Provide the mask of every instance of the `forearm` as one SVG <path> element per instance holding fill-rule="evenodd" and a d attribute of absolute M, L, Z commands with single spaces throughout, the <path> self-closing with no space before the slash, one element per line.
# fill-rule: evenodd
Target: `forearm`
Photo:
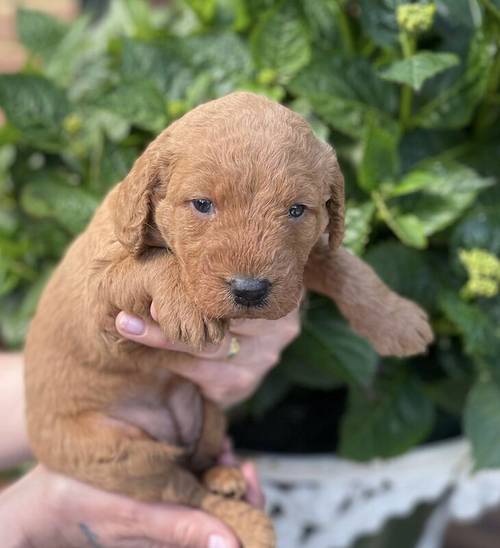
<path fill-rule="evenodd" d="M 330 297 L 334 301 L 349 321 L 360 314 L 360 309 L 375 310 L 380 306 L 381 302 L 390 292 L 371 267 L 358 257 L 341 247 L 333 251 L 326 245 L 322 243 L 315 247 L 310 256 L 305 272 L 305 283 L 307 288 Z"/>
<path fill-rule="evenodd" d="M 400 296 L 383 283 L 374 270 L 362 260 L 343 248 L 332 251 L 321 245 L 312 252 L 305 273 L 305 283 L 308 288 L 326 295 L 332 299 L 355 332 L 368 340 L 376 351 L 383 356 L 408 356 L 424 352 L 428 345 L 434 338 L 425 312 L 416 304 Z"/>
<path fill-rule="evenodd" d="M 28 543 L 23 532 L 23 524 L 19 522 L 19 518 L 27 510 L 19 504 L 18 489 L 18 485 L 15 484 L 4 491 L 0 492 L 0 540 L 4 548 L 28 548 Z"/>
<path fill-rule="evenodd" d="M 31 454 L 27 436 L 24 407 L 23 361 L 21 353 L 0 353 L 0 386 L 2 392 L 0 398 L 0 440 L 0 468 L 7 468 L 13 466 L 30 458 Z"/>

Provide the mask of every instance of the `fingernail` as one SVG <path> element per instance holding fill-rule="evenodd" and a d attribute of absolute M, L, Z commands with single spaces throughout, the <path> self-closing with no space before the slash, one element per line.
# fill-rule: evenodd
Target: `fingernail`
<path fill-rule="evenodd" d="M 139 318 L 126 314 L 122 314 L 119 319 L 119 324 L 121 329 L 125 332 L 132 335 L 142 335 L 145 331 L 145 323 Z"/>
<path fill-rule="evenodd" d="M 209 541 L 208 548 L 229 548 L 229 544 L 227 543 L 226 539 L 218 535 L 212 535 L 209 537 Z"/>

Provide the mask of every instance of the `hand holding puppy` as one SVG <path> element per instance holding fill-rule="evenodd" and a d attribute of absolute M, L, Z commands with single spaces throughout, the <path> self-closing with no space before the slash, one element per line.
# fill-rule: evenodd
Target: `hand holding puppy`
<path fill-rule="evenodd" d="M 204 396 L 225 408 L 249 397 L 256 389 L 263 378 L 278 361 L 282 351 L 300 332 L 299 310 L 295 309 L 284 317 L 274 321 L 262 320 L 239 320 L 231 322 L 229 329 L 220 345 L 206 347 L 198 353 L 184 343 L 168 341 L 156 322 L 146 321 L 122 311 L 116 317 L 116 328 L 124 337 L 144 345 L 156 348 L 182 352 L 198 357 L 196 363 L 188 360 L 177 367 L 176 373 L 190 380 L 201 388 Z M 239 351 L 234 357 L 228 358 L 231 342 L 236 336 L 239 346 Z M 154 302 L 150 314 L 156 319 Z"/>

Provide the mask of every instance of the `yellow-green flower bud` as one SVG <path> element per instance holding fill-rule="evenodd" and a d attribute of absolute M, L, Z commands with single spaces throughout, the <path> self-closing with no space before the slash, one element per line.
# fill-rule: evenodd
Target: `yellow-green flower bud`
<path fill-rule="evenodd" d="M 396 14 L 398 24 L 401 30 L 410 34 L 416 35 L 428 31 L 433 26 L 436 9 L 436 5 L 433 3 L 428 4 L 403 4 L 398 6 Z"/>
<path fill-rule="evenodd" d="M 274 83 L 277 77 L 277 73 L 274 69 L 266 68 L 268 69 L 263 69 L 258 73 L 257 77 L 257 81 L 259 84 L 266 85 Z"/>
<path fill-rule="evenodd" d="M 466 298 L 483 297 L 490 298 L 496 296 L 500 289 L 500 260 L 496 257 L 487 251 L 475 248 L 470 250 L 459 250 L 459 256 L 460 260 L 465 267 L 469 276 L 469 280 L 462 290 L 462 295 Z"/>
<path fill-rule="evenodd" d="M 82 118 L 77 114 L 73 113 L 65 117 L 63 121 L 63 126 L 66 132 L 72 135 L 78 133 L 82 126 Z"/>
<path fill-rule="evenodd" d="M 167 105 L 167 109 L 168 115 L 172 118 L 177 118 L 184 114 L 187 110 L 185 101 L 175 100 L 173 101 L 169 101 Z"/>

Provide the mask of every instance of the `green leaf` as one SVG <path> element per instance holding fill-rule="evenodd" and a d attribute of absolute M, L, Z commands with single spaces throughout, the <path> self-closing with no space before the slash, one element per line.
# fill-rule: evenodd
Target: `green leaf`
<path fill-rule="evenodd" d="M 465 406 L 466 399 L 471 383 L 469 378 L 443 378 L 443 379 L 426 384 L 425 389 L 426 393 L 433 402 L 447 413 L 460 417 Z"/>
<path fill-rule="evenodd" d="M 26 256 L 30 251 L 29 242 L 25 235 L 14 237 L 14 234 L 10 229 L 6 231 L 0 229 L 0 255 L 1 259 L 0 274 L 0 296 L 11 293 L 16 289 L 18 285 L 28 282 L 32 282 L 35 277 L 35 273 L 31 267 L 27 265 L 25 260 Z M 14 226 L 8 228 L 18 228 L 18 224 L 14 218 Z M 19 233 L 19 229 L 15 232 Z"/>
<path fill-rule="evenodd" d="M 304 386 L 326 389 L 335 387 L 344 382 L 364 387 L 369 386 L 373 378 L 378 357 L 367 341 L 354 333 L 329 301 L 318 299 L 312 301 L 307 317 L 303 323 L 302 335 L 287 349 L 283 361 L 286 366 L 283 370 L 290 378 Z"/>
<path fill-rule="evenodd" d="M 301 0 L 301 6 L 315 40 L 319 43 L 322 41 L 328 43 L 329 47 L 338 47 L 343 45 L 340 39 L 339 24 L 339 18 L 341 14 L 342 7 L 337 0 L 316 0 L 312 2 L 309 0 Z"/>
<path fill-rule="evenodd" d="M 203 23 L 208 24 L 212 22 L 214 18 L 216 10 L 216 0 L 183 0 L 194 12 L 197 16 Z"/>
<path fill-rule="evenodd" d="M 462 33 L 464 28 L 476 28 L 481 25 L 481 9 L 478 0 L 437 0 L 438 10 L 446 14 L 447 25 L 456 25 L 462 27 Z"/>
<path fill-rule="evenodd" d="M 479 380 L 472 389 L 468 397 L 465 410 L 464 423 L 465 432 L 472 445 L 473 452 L 476 468 L 480 469 L 500 467 L 500 388 L 492 382 L 487 380 Z"/>
<path fill-rule="evenodd" d="M 436 275 L 432 268 L 427 253 L 406 247 L 395 241 L 384 241 L 370 248 L 364 258 L 375 270 L 384 282 L 396 292 L 419 303 L 428 310 L 432 310 L 435 305 L 438 289 Z"/>
<path fill-rule="evenodd" d="M 498 213 L 498 207 L 488 208 L 484 207 L 474 208 L 456 227 L 451 238 L 451 244 L 456 256 L 460 248 L 470 249 L 475 248 L 486 249 L 495 255 L 500 256 L 500 217 Z"/>
<path fill-rule="evenodd" d="M 167 94 L 170 100 L 177 100 L 183 98 L 186 89 L 194 78 L 194 74 L 188 63 L 184 58 L 184 52 L 182 42 L 176 43 L 166 39 L 161 45 L 147 43 L 138 40 L 126 39 L 123 46 L 121 70 L 123 80 L 128 81 L 132 79 L 143 81 L 148 80 L 152 82 L 163 92 Z"/>
<path fill-rule="evenodd" d="M 346 210 L 346 223 L 345 233 L 342 245 L 346 247 L 357 254 L 361 254 L 368 242 L 371 229 L 371 221 L 376 208 L 372 202 L 368 202 L 361 205 L 348 204 Z"/>
<path fill-rule="evenodd" d="M 101 161 L 99 173 L 99 181 L 90 180 L 89 184 L 95 186 L 96 190 L 102 191 L 108 189 L 126 176 L 132 166 L 134 161 L 139 156 L 139 151 L 134 148 L 126 148 L 122 146 L 118 146 L 111 143 L 106 143 L 101 157 Z"/>
<path fill-rule="evenodd" d="M 298 11 L 292 2 L 281 1 L 275 8 L 265 13 L 262 17 L 252 33 L 251 41 L 253 56 L 257 66 L 261 69 L 274 69 L 283 79 L 288 79 L 309 62 L 311 52 L 310 41 L 306 26 Z"/>
<path fill-rule="evenodd" d="M 111 25 L 115 24 L 115 29 L 114 36 L 123 34 L 132 35 L 142 39 L 150 40 L 160 32 L 159 27 L 165 20 L 165 11 L 158 6 L 153 10 L 146 0 L 119 0 L 110 2 L 110 6 L 108 11 L 107 20 Z"/>
<path fill-rule="evenodd" d="M 288 107 L 303 116 L 309 124 L 318 138 L 326 142 L 328 141 L 329 129 L 315 114 L 310 102 L 305 98 L 299 98 L 289 104 Z"/>
<path fill-rule="evenodd" d="M 61 142 L 61 129 L 63 120 L 69 112 L 69 105 L 65 93 L 55 86 L 47 79 L 40 76 L 20 74 L 0 75 L 0 105 L 4 110 L 9 121 L 23 133 L 22 139 L 29 142 L 36 141 L 39 146 L 44 148 L 52 144 Z"/>
<path fill-rule="evenodd" d="M 123 84 L 109 93 L 99 101 L 98 105 L 121 117 L 129 123 L 154 132 L 158 132 L 165 128 L 167 121 L 166 103 L 165 99 L 158 89 L 152 82 L 135 80 Z"/>
<path fill-rule="evenodd" d="M 283 353 L 280 366 L 283 376 L 292 384 L 312 389 L 321 390 L 329 390 L 334 389 L 342 385 L 343 381 L 331 365 L 332 361 L 332 357 L 324 347 L 318 345 L 310 333 L 302 331 L 300 337 L 293 342 Z"/>
<path fill-rule="evenodd" d="M 90 16 L 80 16 L 69 28 L 61 40 L 57 48 L 46 62 L 46 75 L 59 85 L 68 87 L 68 95 L 71 99 L 76 86 L 82 87 L 84 80 L 89 85 L 97 86 L 103 80 L 109 77 L 108 71 L 103 66 L 103 55 L 96 50 L 90 50 L 92 42 L 89 34 Z M 96 79 L 96 73 L 100 76 Z"/>
<path fill-rule="evenodd" d="M 419 91 L 425 81 L 445 70 L 458 64 L 460 59 L 455 54 L 447 53 L 437 53 L 420 51 L 420 52 L 403 60 L 395 62 L 381 72 L 381 77 L 387 80 L 397 82 L 411 86 L 414 90 Z"/>
<path fill-rule="evenodd" d="M 21 197 L 21 203 L 25 211 L 36 218 L 52 218 L 73 234 L 78 234 L 86 225 L 98 204 L 98 200 L 79 187 L 69 187 L 62 176 L 55 173 L 46 172 L 39 175 L 34 175 L 32 180 L 25 185 Z"/>
<path fill-rule="evenodd" d="M 359 185 L 368 192 L 375 190 L 383 183 L 392 181 L 397 175 L 399 170 L 399 157 L 398 153 L 399 135 L 397 131 L 390 131 L 379 125 L 376 120 L 371 119 L 367 126 L 364 134 L 363 143 L 363 152 L 358 172 Z"/>
<path fill-rule="evenodd" d="M 43 271 L 39 273 L 37 280 L 26 290 L 9 296 L 7 299 L 0 302 L 0 339 L 10 347 L 17 347 L 22 344 L 26 336 L 30 321 L 36 309 L 37 303 L 45 285 L 52 271 L 52 267 L 46 267 Z"/>
<path fill-rule="evenodd" d="M 30 51 L 41 56 L 46 62 L 54 54 L 67 31 L 68 27 L 59 20 L 43 12 L 27 9 L 18 9 L 16 16 L 16 29 L 17 35 L 21 43 Z"/>
<path fill-rule="evenodd" d="M 490 178 L 482 177 L 473 170 L 459 163 L 448 161 L 430 160 L 404 177 L 401 182 L 390 190 L 390 196 L 395 197 L 403 197 L 396 202 L 392 202 L 395 216 L 417 218 L 422 228 L 425 236 L 429 236 L 447 227 L 460 217 L 465 210 L 474 202 L 479 191 L 492 185 L 494 181 Z M 415 221 L 411 220 L 410 225 Z"/>
<path fill-rule="evenodd" d="M 425 232 L 425 228 L 417 216 L 410 213 L 404 214 L 398 209 L 389 206 L 386 202 L 382 195 L 377 192 L 373 192 L 372 197 L 377 207 L 379 215 L 387 225 L 402 242 L 411 247 L 422 249 L 427 246 L 427 238 Z"/>
<path fill-rule="evenodd" d="M 415 125 L 426 128 L 461 128 L 469 124 L 476 108 L 486 93 L 491 71 L 497 52 L 497 46 L 479 29 L 471 45 L 465 70 L 461 72 L 459 77 L 454 84 L 444 89 L 437 97 L 433 98 L 415 115 L 414 120 Z"/>
<path fill-rule="evenodd" d="M 491 373 L 500 386 L 500 363 L 498 359 L 500 352 L 500 330 L 482 309 L 478 305 L 464 302 L 454 293 L 448 290 L 439 296 L 439 306 L 449 321 L 457 327 L 462 336 L 466 353 L 473 358 L 480 361 L 480 363 L 489 367 Z"/>
<path fill-rule="evenodd" d="M 408 214 L 405 215 L 393 214 L 391 221 L 389 225 L 394 232 L 402 242 L 412 247 L 419 249 L 424 249 L 427 245 L 427 240 L 425 231 L 425 227 L 421 221 L 416 215 Z"/>
<path fill-rule="evenodd" d="M 354 138 L 362 138 L 368 123 L 375 123 L 389 132 L 398 131 L 397 124 L 389 114 L 395 112 L 397 104 L 394 86 L 379 78 L 375 70 L 365 59 L 327 55 L 323 54 L 308 65 L 291 81 L 289 87 L 294 94 L 306 97 L 319 116 L 334 128 Z"/>
<path fill-rule="evenodd" d="M 343 417 L 341 429 L 340 454 L 346 457 L 364 461 L 378 457 L 387 458 L 396 456 L 423 441 L 430 432 L 434 421 L 434 411 L 432 405 L 420 383 L 403 371 L 389 376 L 384 376 L 377 381 L 375 394 L 365 394 L 359 391 L 351 391 L 347 413 Z"/>
<path fill-rule="evenodd" d="M 200 36 L 193 36 L 186 40 L 183 45 L 185 57 L 197 72 L 202 71 L 214 81 L 223 83 L 227 88 L 218 94 L 228 93 L 237 84 L 251 77 L 253 67 L 251 55 L 247 43 L 234 33 L 217 31 L 212 33 L 207 33 Z"/>
<path fill-rule="evenodd" d="M 405 3 L 409 0 L 359 0 L 359 6 L 361 10 L 360 18 L 362 27 L 364 31 L 377 45 L 382 47 L 393 46 L 398 43 L 398 39 L 399 31 L 396 19 L 396 9 L 398 5 Z"/>
<path fill-rule="evenodd" d="M 291 386 L 290 380 L 281 372 L 280 366 L 273 369 L 266 377 L 256 393 L 247 404 L 250 409 L 253 416 L 257 418 L 261 418 L 277 404 L 281 401 L 289 390 Z"/>
<path fill-rule="evenodd" d="M 253 66 L 248 46 L 236 33 L 219 31 L 190 36 L 183 39 L 167 39 L 160 44 L 153 44 L 127 39 L 124 44 L 121 70 L 124 82 L 135 80 L 141 81 L 148 80 L 154 83 L 165 95 L 171 101 L 185 100 L 189 90 L 195 82 L 206 82 L 210 95 L 217 96 L 227 94 L 251 77 Z M 201 97 L 205 100 L 213 97 Z"/>

